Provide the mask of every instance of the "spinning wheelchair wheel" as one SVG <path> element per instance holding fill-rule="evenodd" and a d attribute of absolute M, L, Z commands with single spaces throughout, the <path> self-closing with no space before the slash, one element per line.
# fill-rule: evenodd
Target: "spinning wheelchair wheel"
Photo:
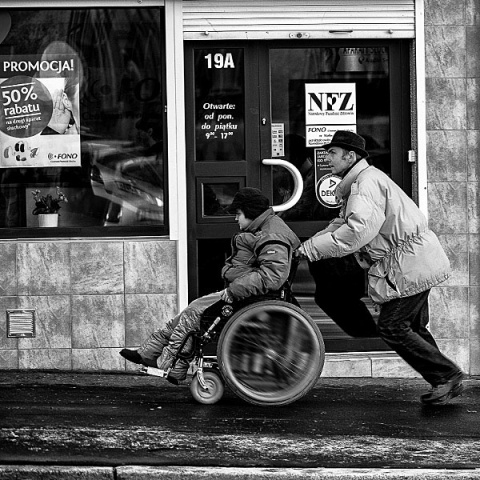
<path fill-rule="evenodd" d="M 204 371 L 203 376 L 208 389 L 209 390 L 204 390 L 200 384 L 196 375 L 194 376 L 190 385 L 190 388 L 192 395 L 196 401 L 202 404 L 213 404 L 218 402 L 222 398 L 224 391 L 224 385 L 220 375 L 212 371 Z"/>
<path fill-rule="evenodd" d="M 220 370 L 227 385 L 241 398 L 251 403 L 264 406 L 273 405 L 277 406 L 289 404 L 303 397 L 316 383 L 323 369 L 325 354 L 324 343 L 320 332 L 308 314 L 294 305 L 280 301 L 263 301 L 246 307 L 235 314 L 225 326 L 219 338 L 217 349 L 217 357 Z"/>

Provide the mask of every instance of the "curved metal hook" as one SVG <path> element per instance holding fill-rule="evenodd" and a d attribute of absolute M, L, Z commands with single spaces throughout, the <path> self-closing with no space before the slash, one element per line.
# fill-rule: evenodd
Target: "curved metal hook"
<path fill-rule="evenodd" d="M 292 174 L 294 181 L 294 189 L 291 197 L 284 203 L 272 207 L 275 212 L 285 211 L 293 207 L 299 200 L 303 192 L 303 180 L 300 172 L 294 165 L 287 161 L 279 159 L 263 159 L 262 162 L 265 165 L 280 166 L 288 170 Z"/>

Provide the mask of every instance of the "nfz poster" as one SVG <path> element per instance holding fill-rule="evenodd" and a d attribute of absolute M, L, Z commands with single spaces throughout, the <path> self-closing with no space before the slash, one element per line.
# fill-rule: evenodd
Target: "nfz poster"
<path fill-rule="evenodd" d="M 78 56 L 65 54 L 42 56 L 0 56 L 0 168 L 57 167 L 80 166 L 79 82 Z"/>
<path fill-rule="evenodd" d="M 357 116 L 356 85 L 353 83 L 321 83 L 309 84 L 305 84 L 306 144 L 307 147 L 317 147 L 327 143 L 337 130 L 341 130 L 356 131 Z"/>

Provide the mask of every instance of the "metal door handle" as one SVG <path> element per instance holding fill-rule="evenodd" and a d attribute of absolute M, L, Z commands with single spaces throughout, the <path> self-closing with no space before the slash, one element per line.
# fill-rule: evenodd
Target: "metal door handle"
<path fill-rule="evenodd" d="M 290 198 L 285 202 L 279 205 L 272 206 L 273 210 L 277 212 L 285 211 L 293 207 L 299 200 L 303 192 L 303 180 L 301 175 L 298 169 L 294 165 L 287 161 L 279 159 L 263 159 L 262 162 L 265 165 L 280 166 L 288 170 L 292 174 L 294 181 L 294 189 L 292 194 Z"/>

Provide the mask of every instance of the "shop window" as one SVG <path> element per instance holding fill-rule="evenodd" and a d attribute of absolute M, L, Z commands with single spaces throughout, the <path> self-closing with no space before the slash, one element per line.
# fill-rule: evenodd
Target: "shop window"
<path fill-rule="evenodd" d="M 167 233 L 167 186 L 165 148 L 164 25 L 162 8 L 95 8 L 91 9 L 14 9 L 0 13 L 0 188 L 0 236 L 66 236 L 80 234 L 84 236 Z M 59 191 L 68 199 L 60 203 L 58 228 L 42 229 L 38 228 L 38 215 L 32 213 L 36 208 L 33 192 L 39 190 L 41 196 L 52 195 L 54 199 Z"/>

